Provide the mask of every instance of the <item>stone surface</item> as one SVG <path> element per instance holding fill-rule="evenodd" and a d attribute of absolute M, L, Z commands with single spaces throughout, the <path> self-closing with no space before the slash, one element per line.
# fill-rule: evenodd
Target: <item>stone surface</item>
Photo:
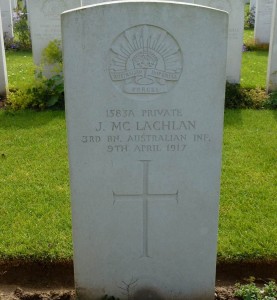
<path fill-rule="evenodd" d="M 111 0 L 82 0 L 82 6 L 84 6 L 96 4 L 106 2 L 112 2 L 116 0 L 113 0 L 109 1 Z M 194 3 L 194 0 L 178 0 L 175 2 L 190 3 Z M 160 0 L 162 1 L 164 0 Z"/>
<path fill-rule="evenodd" d="M 4 36 L 11 38 L 13 37 L 13 28 L 12 13 L 12 9 L 11 0 L 0 0 L 0 5 L 2 21 L 2 29 Z"/>
<path fill-rule="evenodd" d="M 220 176 L 227 42 L 227 14 L 213 9 L 179 3 L 153 2 L 115 2 L 93 6 L 68 12 L 62 15 L 66 109 L 71 177 L 75 276 L 76 286 L 79 299 L 99 299 L 105 295 L 128 299 L 171 299 L 210 300 L 214 298 L 214 293 Z"/>
<path fill-rule="evenodd" d="M 275 1 L 273 11 L 272 19 L 271 36 L 270 41 L 269 56 L 268 61 L 267 80 L 267 89 L 269 92 L 272 91 L 277 91 L 277 1 Z"/>
<path fill-rule="evenodd" d="M 5 96 L 7 91 L 7 83 L 8 85 L 7 76 L 6 61 L 4 45 L 3 32 L 2 28 L 2 24 L 1 13 L 0 16 L 0 96 Z"/>
<path fill-rule="evenodd" d="M 12 0 L 12 8 L 15 9 L 17 8 L 17 0 Z"/>
<path fill-rule="evenodd" d="M 270 40 L 270 33 L 272 16 L 273 6 L 274 0 L 257 0 L 256 5 L 255 25 L 254 34 L 255 42 L 258 44 L 264 44 L 262 43 L 268 44 Z"/>
<path fill-rule="evenodd" d="M 256 7 L 256 0 L 250 0 L 250 8 L 255 7 Z"/>
<path fill-rule="evenodd" d="M 227 62 L 227 66 L 226 73 L 227 81 L 231 83 L 239 83 L 240 81 L 241 68 L 242 54 L 243 41 L 244 23 L 244 0 L 195 0 L 195 3 L 207 6 L 226 11 L 229 13 L 229 20 L 228 41 Z"/>
<path fill-rule="evenodd" d="M 28 0 L 27 7 L 29 15 L 31 33 L 32 41 L 32 46 L 33 56 L 35 64 L 39 65 L 41 62 L 41 54 L 43 49 L 47 46 L 49 42 L 55 39 L 61 40 L 61 24 L 60 15 L 63 11 L 67 10 L 81 6 L 81 0 Z"/>

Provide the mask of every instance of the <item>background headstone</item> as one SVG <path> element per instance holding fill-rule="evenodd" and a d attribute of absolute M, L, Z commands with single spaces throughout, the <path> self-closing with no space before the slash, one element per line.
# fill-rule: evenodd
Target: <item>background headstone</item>
<path fill-rule="evenodd" d="M 256 0 L 250 0 L 250 9 L 254 7 L 255 9 L 256 5 Z"/>
<path fill-rule="evenodd" d="M 110 2 L 110 0 L 87 0 L 82 0 L 82 6 L 97 4 L 97 3 Z M 188 3 L 194 3 L 194 0 L 176 0 L 177 2 Z M 112 1 L 117 1 L 115 0 L 111 0 Z M 162 1 L 164 0 L 160 0 Z"/>
<path fill-rule="evenodd" d="M 1 14 L 0 15 L 0 96 L 5 96 L 7 92 L 7 86 L 8 82 L 7 78 L 6 59 L 5 54 L 4 43 L 2 27 L 2 23 Z"/>
<path fill-rule="evenodd" d="M 242 54 L 243 41 L 244 23 L 244 0 L 195 0 L 195 3 L 215 8 L 229 12 L 229 14 L 228 44 L 227 61 L 226 75 L 227 73 L 227 81 L 231 83 L 239 83 L 240 81 L 241 68 Z"/>
<path fill-rule="evenodd" d="M 270 35 L 271 25 L 273 6 L 274 0 L 257 0 L 256 4 L 255 25 L 254 34 L 255 42 L 258 44 L 264 44 L 262 43 L 268 44 L 270 40 Z"/>
<path fill-rule="evenodd" d="M 110 0 L 101 0 L 103 1 L 99 0 L 82 0 L 82 6 L 84 6 L 100 3 L 107 2 Z"/>
<path fill-rule="evenodd" d="M 125 300 L 169 299 L 214 300 L 219 188 L 225 85 L 228 17 L 226 13 L 201 6 L 162 2 L 113 2 L 71 11 L 62 15 L 66 110 L 71 176 L 75 277 L 78 299 L 100 299 L 105 294 Z"/>
<path fill-rule="evenodd" d="M 17 0 L 12 0 L 12 8 L 15 9 L 17 8 Z"/>
<path fill-rule="evenodd" d="M 11 0 L 0 0 L 0 5 L 2 21 L 2 29 L 4 36 L 5 37 L 12 38 L 14 34 L 13 33 L 13 26 L 12 13 L 12 9 Z"/>
<path fill-rule="evenodd" d="M 43 49 L 48 45 L 50 41 L 56 39 L 61 40 L 61 25 L 60 14 L 64 11 L 81 6 L 81 0 L 28 0 L 27 6 L 31 32 L 33 57 L 35 64 L 39 65 L 41 62 L 41 54 Z"/>
<path fill-rule="evenodd" d="M 269 55 L 268 62 L 267 81 L 267 91 L 269 92 L 273 91 L 277 91 L 277 1 L 275 1 L 273 11 L 272 20 L 271 35 L 270 42 Z"/>

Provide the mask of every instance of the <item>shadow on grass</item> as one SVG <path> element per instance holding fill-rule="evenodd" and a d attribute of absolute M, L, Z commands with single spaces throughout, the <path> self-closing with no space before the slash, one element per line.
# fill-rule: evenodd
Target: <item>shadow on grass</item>
<path fill-rule="evenodd" d="M 36 128 L 41 127 L 51 122 L 55 119 L 61 119 L 59 120 L 65 119 L 65 115 L 64 111 L 44 111 L 40 112 L 28 110 L 15 112 L 11 112 L 0 110 L 0 129 L 10 129 L 12 128 L 17 129 L 21 129 Z"/>
<path fill-rule="evenodd" d="M 277 110 L 272 110 L 272 113 L 273 115 L 277 122 Z"/>
<path fill-rule="evenodd" d="M 243 122 L 243 117 L 242 115 L 243 109 L 225 109 L 224 116 L 224 126 L 225 128 L 230 127 L 238 127 L 242 126 Z M 276 119 L 277 121 L 277 110 L 275 110 L 271 109 L 273 110 L 265 110 L 271 113 L 275 120 Z M 255 110 L 254 108 L 253 110 Z"/>
<path fill-rule="evenodd" d="M 268 56 L 268 50 L 267 49 L 263 49 L 258 51 L 254 50 L 252 51 L 256 53 L 254 54 L 257 56 L 265 57 L 267 60 Z"/>
<path fill-rule="evenodd" d="M 243 121 L 242 120 L 241 110 L 239 109 L 225 109 L 224 116 L 224 127 L 233 126 L 238 126 L 242 125 Z"/>

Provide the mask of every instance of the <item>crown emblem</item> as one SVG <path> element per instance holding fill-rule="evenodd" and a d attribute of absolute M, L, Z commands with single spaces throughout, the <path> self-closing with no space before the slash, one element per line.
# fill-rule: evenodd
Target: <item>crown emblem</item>
<path fill-rule="evenodd" d="M 178 81 L 182 71 L 182 57 L 180 49 L 174 38 L 164 30 L 158 27 L 150 25 L 138 25 L 127 30 L 117 37 L 111 47 L 110 54 L 111 60 L 109 69 L 111 78 L 116 85 L 120 87 L 123 92 L 130 94 L 153 94 L 164 93 L 168 91 L 169 87 Z"/>
<path fill-rule="evenodd" d="M 144 50 L 136 55 L 133 59 L 134 67 L 138 69 L 140 68 L 145 69 L 153 69 L 156 67 L 158 60 L 156 56 L 152 55 L 150 54 L 152 53 L 148 53 L 147 49 Z"/>

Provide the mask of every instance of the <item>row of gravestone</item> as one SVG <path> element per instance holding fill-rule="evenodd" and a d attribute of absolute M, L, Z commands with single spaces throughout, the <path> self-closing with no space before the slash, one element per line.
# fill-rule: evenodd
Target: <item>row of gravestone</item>
<path fill-rule="evenodd" d="M 40 64 L 42 49 L 46 47 L 50 40 L 61 39 L 60 15 L 63 11 L 74 8 L 91 4 L 98 1 L 92 0 L 78 0 L 28 0 L 28 8 L 31 30 L 33 53 L 34 60 L 36 64 Z M 231 83 L 240 83 L 240 77 L 242 53 L 243 36 L 244 14 L 244 0 L 191 0 L 192 3 L 214 7 L 229 12 L 228 48 L 227 63 L 227 80 Z M 275 90 L 276 82 L 274 59 L 275 39 L 276 31 L 272 29 L 270 53 L 270 58 L 269 62 L 267 86 L 269 90 Z M 267 23 L 272 21 L 269 17 L 272 13 L 273 0 L 258 0 L 257 7 L 260 12 L 257 16 L 260 20 L 268 20 L 265 22 L 261 22 L 260 32 L 266 32 L 262 28 L 269 25 Z M 12 23 L 3 19 L 8 20 L 7 16 L 12 14 L 6 13 L 6 9 L 2 10 L 2 17 L 3 27 L 8 27 L 12 35 Z M 3 3 L 1 7 L 8 4 L 8 8 L 11 8 L 11 0 L 1 0 Z M 4 80 L 2 80 L 1 94 L 5 90 L 3 86 L 8 83 Z M 273 17 L 272 28 L 275 29 L 275 21 L 276 17 Z M 265 39 L 266 34 L 264 34 Z"/>
<path fill-rule="evenodd" d="M 59 15 L 62 11 L 80 6 L 82 3 L 83 6 L 101 2 L 94 0 L 83 0 L 82 2 L 79 0 L 70 0 L 66 1 L 48 0 L 41 1 L 37 0 L 29 0 L 28 10 L 30 17 L 31 30 L 33 45 L 33 50 L 34 60 L 36 64 L 40 63 L 42 49 L 47 46 L 49 41 L 55 39 L 60 39 L 61 35 Z M 187 2 L 208 6 L 209 6 L 227 11 L 229 15 L 228 46 L 227 65 L 227 81 L 231 83 L 239 83 L 240 79 L 243 39 L 244 17 L 244 0 L 192 0 Z M 265 39 L 260 38 L 260 41 L 265 41 L 267 38 L 268 30 L 263 30 L 271 20 L 272 10 L 274 0 L 257 0 L 257 18 L 260 24 L 254 32 L 260 32 L 259 35 Z M 273 62 L 269 61 L 269 74 L 275 74 L 273 66 L 273 72 L 271 71 Z M 271 81 L 272 83 L 271 75 L 269 75 L 268 84 L 269 88 L 272 89 Z M 271 44 L 274 45 L 274 31 L 273 31 Z M 271 27 L 274 28 L 274 21 Z"/>
<path fill-rule="evenodd" d="M 46 47 L 49 41 L 55 39 L 60 39 L 61 33 L 59 15 L 62 11 L 80 6 L 82 0 L 70 0 L 66 1 L 49 0 L 45 1 L 33 0 L 28 0 L 28 8 L 30 19 L 34 60 L 37 65 L 40 62 L 42 49 Z M 209 6 L 227 11 L 229 14 L 228 50 L 227 67 L 227 80 L 231 83 L 239 83 L 240 79 L 243 39 L 244 17 L 244 0 L 189 0 L 182 2 L 192 3 Z M 105 1 L 89 0 L 83 0 L 82 3 L 83 6 Z"/>
<path fill-rule="evenodd" d="M 254 37 L 256 44 L 269 44 L 270 40 L 270 35 L 272 23 L 272 15 L 274 4 L 274 0 L 252 0 L 250 3 L 250 9 L 254 15 L 255 19 L 254 32 Z"/>
<path fill-rule="evenodd" d="M 258 0 L 257 3 L 254 0 L 250 2 L 250 7 L 255 7 L 256 14 L 255 21 L 255 31 L 254 35 L 257 43 L 269 43 L 272 13 L 274 0 Z M 230 7 L 235 4 L 229 3 L 226 4 L 226 0 L 212 0 L 200 1 L 196 0 L 195 3 L 197 4 L 201 4 L 224 9 L 229 12 L 236 11 L 235 24 L 237 24 L 236 27 L 230 29 L 233 33 L 237 32 L 237 39 L 240 39 L 241 25 L 241 17 L 242 13 L 241 5 L 235 5 L 238 7 Z M 13 32 L 12 11 L 17 5 L 17 0 L 0 0 L 0 4 L 2 20 L 2 24 L 4 35 L 11 37 L 13 36 Z M 232 82 L 238 82 L 238 76 L 236 72 L 230 76 L 229 80 Z M 96 0 L 83 0 L 82 5 L 87 5 L 99 2 Z M 76 2 L 79 2 L 72 5 L 68 3 L 68 7 L 77 7 L 81 5 L 81 0 Z M 41 2 L 43 1 L 39 1 L 41 6 L 46 5 Z M 194 2 L 194 0 L 186 2 Z M 233 16 L 232 12 L 230 16 Z M 234 22 L 230 22 L 231 25 Z M 66 2 L 64 5 L 67 6 Z M 56 4 L 59 6 L 61 4 Z M 58 12 L 54 12 L 54 14 Z M 239 23 L 236 21 L 240 21 Z"/>
<path fill-rule="evenodd" d="M 81 0 L 58 1 L 54 0 L 41 1 L 29 0 L 28 8 L 30 15 L 31 29 L 33 44 L 34 61 L 38 64 L 40 61 L 41 51 L 48 43 L 52 39 L 60 39 L 60 28 L 59 13 L 68 9 L 78 7 L 81 5 Z M 227 67 L 227 81 L 231 83 L 239 83 L 240 79 L 242 54 L 243 39 L 244 19 L 244 0 L 190 0 L 185 2 L 209 6 L 227 11 L 229 14 L 228 50 Z M 255 33 L 257 41 L 261 43 L 269 42 L 270 29 L 273 4 L 274 0 L 258 0 Z M 104 1 L 90 0 L 83 0 L 82 3 L 83 6 L 92 4 Z"/>
<path fill-rule="evenodd" d="M 255 40 L 259 43 L 269 43 L 272 12 L 273 4 L 273 0 L 258 0 L 256 6 L 256 0 L 252 0 L 250 3 L 250 8 L 255 7 L 256 14 L 255 31 Z M 12 38 L 13 34 L 13 30 L 12 13 L 13 9 L 17 7 L 17 0 L 1 0 L 0 3 L 1 13 L 3 25 L 2 23 L 3 33 Z M 216 6 L 222 7 L 226 9 L 226 4 L 218 2 L 225 2 L 220 0 L 216 1 L 210 0 L 211 1 L 206 1 L 205 5 L 207 4 L 213 6 L 218 7 Z M 99 1 L 84 0 L 83 5 L 93 4 L 92 2 L 96 3 Z M 194 2 L 193 1 L 186 1 L 188 2 Z M 78 1 L 81 3 L 81 0 Z"/>
<path fill-rule="evenodd" d="M 17 0 L 0 0 L 0 8 L 2 20 L 2 29 L 4 36 L 6 36 L 8 38 L 12 38 L 13 36 L 13 10 L 17 8 Z"/>
<path fill-rule="evenodd" d="M 12 38 L 13 36 L 13 11 L 17 6 L 17 0 L 0 0 L 0 96 L 5 96 L 7 91 L 8 81 L 6 65 L 6 61 L 4 45 L 4 37 L 8 38 Z"/>

